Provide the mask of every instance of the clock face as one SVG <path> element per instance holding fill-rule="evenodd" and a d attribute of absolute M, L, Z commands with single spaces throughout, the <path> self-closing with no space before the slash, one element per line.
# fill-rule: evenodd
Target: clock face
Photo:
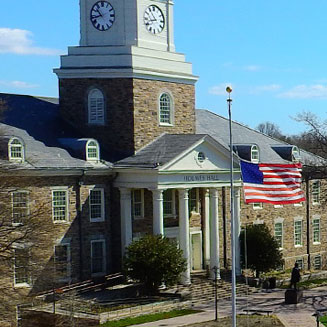
<path fill-rule="evenodd" d="M 154 5 L 149 5 L 145 11 L 144 16 L 144 23 L 146 28 L 150 33 L 154 34 L 158 34 L 162 32 L 165 26 L 165 18 L 160 8 Z"/>
<path fill-rule="evenodd" d="M 101 31 L 105 31 L 111 28 L 115 20 L 115 13 L 114 9 L 110 3 L 106 1 L 97 1 L 93 6 L 90 13 L 90 18 L 92 23 L 95 28 Z"/>

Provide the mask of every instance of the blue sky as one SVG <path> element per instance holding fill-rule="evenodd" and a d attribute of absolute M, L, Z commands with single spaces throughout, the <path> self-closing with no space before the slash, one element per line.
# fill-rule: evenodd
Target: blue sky
<path fill-rule="evenodd" d="M 177 51 L 186 54 L 187 60 L 193 63 L 194 74 L 200 77 L 196 87 L 196 108 L 205 108 L 226 116 L 227 110 L 225 87 L 230 83 L 233 88 L 233 119 L 253 127 L 264 121 L 275 122 L 285 134 L 297 133 L 305 129 L 291 118 L 304 111 L 310 111 L 323 118 L 326 118 L 327 82 L 327 68 L 325 63 L 327 50 L 327 22 L 326 18 L 327 0 L 308 1 L 304 0 L 293 0 L 287 1 L 237 0 L 225 2 L 217 0 L 198 1 L 194 0 L 175 0 L 175 42 Z M 79 0 L 70 0 L 42 1 L 38 0 L 1 1 L 0 8 L 2 15 L 0 25 L 0 92 L 50 96 L 58 96 L 56 75 L 51 72 L 53 68 L 59 67 L 59 54 L 65 54 L 69 45 L 79 45 Z"/>

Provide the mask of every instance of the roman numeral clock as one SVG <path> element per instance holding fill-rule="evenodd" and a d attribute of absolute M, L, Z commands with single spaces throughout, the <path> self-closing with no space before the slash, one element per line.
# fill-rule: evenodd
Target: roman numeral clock
<path fill-rule="evenodd" d="M 115 11 L 112 5 L 107 1 L 97 1 L 92 7 L 90 13 L 90 19 L 93 25 L 97 30 L 101 31 L 105 31 L 111 28 L 114 23 L 115 19 Z"/>

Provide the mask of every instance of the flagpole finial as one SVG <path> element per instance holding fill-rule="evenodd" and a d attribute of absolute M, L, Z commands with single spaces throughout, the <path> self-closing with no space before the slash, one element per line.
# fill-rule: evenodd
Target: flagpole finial
<path fill-rule="evenodd" d="M 232 88 L 229 86 L 226 87 L 226 92 L 230 94 L 232 92 Z"/>

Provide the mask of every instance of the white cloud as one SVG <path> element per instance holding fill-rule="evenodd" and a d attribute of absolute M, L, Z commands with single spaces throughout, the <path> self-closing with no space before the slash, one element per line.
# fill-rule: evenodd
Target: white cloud
<path fill-rule="evenodd" d="M 273 92 L 278 91 L 281 87 L 280 85 L 276 84 L 270 84 L 266 85 L 257 86 L 250 88 L 250 89 L 249 93 L 254 94 L 256 94 L 266 92 Z"/>
<path fill-rule="evenodd" d="M 62 51 L 56 49 L 52 49 L 37 47 L 33 45 L 33 41 L 32 39 L 33 35 L 30 31 L 18 29 L 0 28 L 0 53 L 12 53 L 22 55 L 44 55 L 49 56 L 62 54 Z"/>
<path fill-rule="evenodd" d="M 232 87 L 231 83 L 221 83 L 220 85 L 214 86 L 209 89 L 209 94 L 218 95 L 227 95 L 226 88 L 228 86 Z"/>
<path fill-rule="evenodd" d="M 14 88 L 21 89 L 36 88 L 40 86 L 36 84 L 31 84 L 26 82 L 20 81 L 8 81 L 0 80 L 0 86 Z"/>
<path fill-rule="evenodd" d="M 249 71 L 253 72 L 262 70 L 262 67 L 257 65 L 246 65 L 248 66 L 244 66 L 243 69 L 243 70 L 248 71 Z"/>
<path fill-rule="evenodd" d="M 278 95 L 278 97 L 283 98 L 303 99 L 316 98 L 327 98 L 327 85 L 318 84 L 314 85 L 306 85 L 302 84 L 304 85 L 299 85 L 294 87 L 287 91 Z"/>

